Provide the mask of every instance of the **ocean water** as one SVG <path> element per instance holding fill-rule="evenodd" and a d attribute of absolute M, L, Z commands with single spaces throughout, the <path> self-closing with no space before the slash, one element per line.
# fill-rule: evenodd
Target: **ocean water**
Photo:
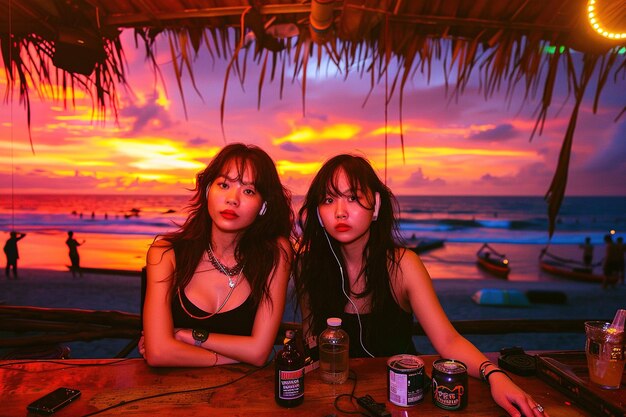
<path fill-rule="evenodd" d="M 603 236 L 613 229 L 618 236 L 626 233 L 626 197 L 566 197 L 558 219 L 557 230 L 551 240 L 548 236 L 547 206 L 542 197 L 400 196 L 400 232 L 410 246 L 414 238 L 432 238 L 445 240 L 445 247 L 422 256 L 434 278 L 458 277 L 483 278 L 476 272 L 474 254 L 482 243 L 487 242 L 508 255 L 513 261 L 517 260 L 521 280 L 537 275 L 536 256 L 540 248 L 549 244 L 564 255 L 578 257 L 578 246 L 588 235 L 595 245 L 602 245 Z M 20 243 L 20 266 L 63 270 L 68 262 L 65 241 L 67 231 L 72 230 L 79 241 L 87 240 L 79 249 L 83 266 L 125 269 L 140 269 L 144 262 L 146 250 L 156 235 L 173 230 L 185 219 L 188 196 L 91 195 L 2 195 L 0 201 L 0 237 L 7 239 L 12 229 L 28 234 Z M 298 210 L 301 198 L 295 197 L 294 208 Z"/>
<path fill-rule="evenodd" d="M 549 241 L 547 230 L 547 207 L 542 197 L 460 197 L 402 196 L 398 198 L 401 210 L 401 232 L 409 245 L 417 238 L 445 239 L 445 246 L 420 255 L 430 274 L 436 280 L 435 287 L 447 285 L 446 279 L 464 279 L 462 286 L 457 280 L 440 301 L 451 319 L 587 317 L 610 317 L 616 308 L 623 307 L 623 286 L 616 291 L 604 292 L 598 284 L 574 291 L 568 290 L 569 303 L 565 306 L 545 304 L 528 309 L 504 309 L 500 307 L 476 307 L 467 295 L 467 288 L 493 288 L 505 284 L 476 266 L 475 253 L 482 244 L 487 242 L 508 256 L 512 270 L 507 280 L 516 281 L 505 285 L 528 285 L 555 290 L 569 288 L 572 282 L 547 275 L 538 268 L 538 255 L 541 249 L 549 244 L 553 253 L 580 260 L 582 253 L 578 245 L 589 235 L 596 246 L 594 262 L 603 256 L 602 236 L 613 229 L 619 237 L 626 234 L 626 197 L 570 197 L 565 199 L 554 237 Z M 38 268 L 67 271 L 68 257 L 65 241 L 68 230 L 72 230 L 79 241 L 87 241 L 79 248 L 82 266 L 139 270 L 145 263 L 145 254 L 155 235 L 172 230 L 185 219 L 186 196 L 80 195 L 1 195 L 0 200 L 0 239 L 7 239 L 12 228 L 28 235 L 19 242 L 20 268 Z M 579 349 L 584 343 L 584 334 L 568 334 L 546 337 L 539 335 L 470 335 L 469 339 L 484 351 L 496 351 L 505 346 L 523 346 L 526 350 L 541 349 Z M 102 288 L 103 300 L 114 300 L 122 305 L 121 310 L 130 311 L 122 300 L 128 298 L 128 305 L 137 305 L 136 292 L 119 290 L 137 282 L 123 276 L 121 281 L 94 284 L 84 288 Z M 75 357 L 100 357 L 111 357 L 126 343 L 112 344 L 110 339 L 96 342 L 80 343 L 72 347 Z M 1 281 L 22 297 L 31 292 L 33 297 L 43 288 L 24 290 L 29 283 L 27 278 L 22 281 Z M 77 297 L 75 308 L 94 308 L 91 297 Z M 422 337 L 416 345 L 421 352 L 432 353 L 432 347 Z M 285 312 L 285 320 L 292 320 L 293 309 L 288 306 Z M 108 298 L 104 297 L 104 293 L 112 288 L 116 292 Z M 67 295 L 58 297 L 57 304 L 65 301 Z M 293 203 L 296 209 L 301 199 L 296 198 Z M 597 311 L 598 299 L 603 311 Z M 3 297 L 13 299 L 8 291 Z"/>
<path fill-rule="evenodd" d="M 401 209 L 401 230 L 405 238 L 412 235 L 443 239 L 450 242 L 479 242 L 525 244 L 580 244 L 588 235 L 594 244 L 602 244 L 604 235 L 612 230 L 623 236 L 626 232 L 626 197 L 565 197 L 557 222 L 556 232 L 550 240 L 548 234 L 547 204 L 542 197 L 419 197 L 399 197 Z"/>

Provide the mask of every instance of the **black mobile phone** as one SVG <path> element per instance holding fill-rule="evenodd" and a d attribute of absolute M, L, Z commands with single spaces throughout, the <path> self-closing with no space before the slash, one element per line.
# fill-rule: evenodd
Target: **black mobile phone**
<path fill-rule="evenodd" d="M 28 411 L 43 414 L 51 414 L 57 411 L 76 399 L 82 394 L 79 390 L 62 387 L 55 390 L 34 401 L 26 407 Z"/>

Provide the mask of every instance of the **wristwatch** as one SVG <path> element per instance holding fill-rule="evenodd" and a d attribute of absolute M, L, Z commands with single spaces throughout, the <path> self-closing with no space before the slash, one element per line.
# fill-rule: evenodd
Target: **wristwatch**
<path fill-rule="evenodd" d="M 207 330 L 203 329 L 193 329 L 192 332 L 192 336 L 195 341 L 195 346 L 200 346 L 208 339 L 209 333 Z"/>

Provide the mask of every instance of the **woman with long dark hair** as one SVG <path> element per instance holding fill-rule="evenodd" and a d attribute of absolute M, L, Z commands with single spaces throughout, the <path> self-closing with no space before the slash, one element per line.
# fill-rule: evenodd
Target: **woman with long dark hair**
<path fill-rule="evenodd" d="M 292 257 L 290 238 L 293 222 L 289 193 L 281 184 L 273 161 L 263 150 L 253 145 L 232 144 L 222 148 L 205 170 L 197 175 L 195 191 L 189 206 L 189 216 L 178 230 L 157 238 L 147 253 L 147 288 L 143 312 L 144 336 L 138 348 L 151 366 L 210 366 L 241 361 L 255 365 L 264 364 L 271 350 L 282 318 Z"/>
<path fill-rule="evenodd" d="M 350 334 L 350 356 L 389 356 L 402 353 L 415 353 L 412 337 L 414 316 L 419 321 L 437 352 L 443 357 L 456 359 L 466 363 L 470 375 L 480 377 L 490 384 L 493 399 L 512 416 L 545 416 L 543 408 L 509 379 L 509 377 L 455 330 L 440 305 L 429 275 L 417 254 L 398 245 L 399 237 L 396 216 L 398 206 L 393 194 L 380 180 L 367 160 L 355 155 L 338 155 L 327 161 L 314 178 L 300 210 L 298 219 L 302 234 L 296 260 L 296 291 L 302 312 L 304 336 L 317 335 L 325 329 L 327 317 L 338 317 L 342 319 L 342 327 Z"/>

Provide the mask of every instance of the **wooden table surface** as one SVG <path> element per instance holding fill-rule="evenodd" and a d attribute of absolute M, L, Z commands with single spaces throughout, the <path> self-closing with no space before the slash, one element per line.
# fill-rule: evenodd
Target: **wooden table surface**
<path fill-rule="evenodd" d="M 213 368 L 151 368 L 141 359 L 93 359 L 95 360 L 31 361 L 17 364 L 18 361 L 0 361 L 0 416 L 27 416 L 26 406 L 39 397 L 59 387 L 78 388 L 83 394 L 76 401 L 54 414 L 55 417 L 96 415 L 109 416 L 194 416 L 312 416 L 321 417 L 350 415 L 339 411 L 333 405 L 336 395 L 351 393 L 354 383 L 352 379 L 341 385 L 328 385 L 321 382 L 318 369 L 305 376 L 305 399 L 303 404 L 293 409 L 284 409 L 274 402 L 274 364 L 261 368 L 241 364 L 220 366 Z M 386 401 L 387 408 L 394 416 L 503 416 L 507 414 L 491 399 L 489 386 L 474 378 L 469 378 L 469 400 L 466 410 L 452 412 L 440 409 L 431 402 L 430 393 L 416 406 L 409 408 L 396 407 L 387 400 L 386 358 L 370 359 L 351 359 L 350 365 L 357 375 L 355 396 L 371 395 L 378 402 Z M 554 417 L 592 416 L 571 402 L 563 395 L 535 377 L 521 377 L 513 375 L 513 379 L 528 392 Z M 426 371 L 430 375 L 432 363 L 438 356 L 422 356 L 426 364 Z M 339 406 L 348 410 L 363 409 L 343 399 Z"/>

